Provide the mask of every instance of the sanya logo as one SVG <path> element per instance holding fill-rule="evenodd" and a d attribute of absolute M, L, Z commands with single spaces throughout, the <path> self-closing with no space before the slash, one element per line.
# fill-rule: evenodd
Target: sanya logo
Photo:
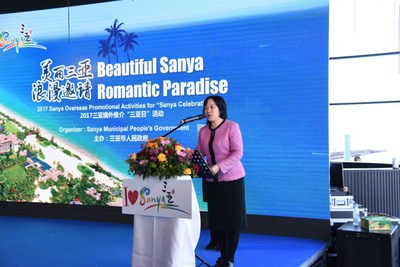
<path fill-rule="evenodd" d="M 21 23 L 21 28 L 20 32 L 21 36 L 10 36 L 10 33 L 7 31 L 2 31 L 0 34 L 0 48 L 5 52 L 11 49 L 15 48 L 17 54 L 19 51 L 19 49 L 24 48 L 32 48 L 47 49 L 46 47 L 38 44 L 34 41 L 33 40 L 31 36 L 32 34 L 32 30 L 25 30 L 25 25 Z"/>
<path fill-rule="evenodd" d="M 174 196 L 176 192 L 175 188 L 172 188 L 172 190 L 167 190 L 168 183 L 164 180 L 163 185 L 162 193 L 158 194 L 146 186 L 139 190 L 130 190 L 126 187 L 124 188 L 125 192 L 125 206 L 138 204 L 143 207 L 144 211 L 152 209 L 156 209 L 158 213 L 162 209 L 168 210 L 172 210 L 183 213 L 190 214 L 181 208 L 180 205 L 175 203 Z M 130 203 L 129 205 L 128 200 Z"/>

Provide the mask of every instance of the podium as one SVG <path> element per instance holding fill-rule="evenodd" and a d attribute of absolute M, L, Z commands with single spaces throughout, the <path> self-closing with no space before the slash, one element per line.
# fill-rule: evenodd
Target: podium
<path fill-rule="evenodd" d="M 157 178 L 145 179 L 140 178 L 128 179 L 123 180 L 124 189 L 123 200 L 123 213 L 134 215 L 134 231 L 131 267 L 196 267 L 196 261 L 195 249 L 199 240 L 201 227 L 199 206 L 193 184 L 190 176 L 184 176 L 161 181 Z M 170 198 L 172 194 L 173 203 L 167 203 Z"/>

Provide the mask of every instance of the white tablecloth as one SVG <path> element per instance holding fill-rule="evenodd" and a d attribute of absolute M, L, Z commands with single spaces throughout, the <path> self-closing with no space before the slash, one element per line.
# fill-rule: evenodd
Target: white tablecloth
<path fill-rule="evenodd" d="M 199 206 L 194 188 L 192 183 L 192 219 L 173 218 L 161 217 L 138 215 L 134 215 L 134 235 L 133 240 L 132 267 L 196 267 L 196 260 L 195 249 L 199 240 L 201 227 Z"/>

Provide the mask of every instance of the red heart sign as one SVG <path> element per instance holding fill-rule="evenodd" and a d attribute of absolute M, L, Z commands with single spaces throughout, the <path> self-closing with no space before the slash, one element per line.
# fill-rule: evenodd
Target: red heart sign
<path fill-rule="evenodd" d="M 131 204 L 134 205 L 137 200 L 138 196 L 138 191 L 134 190 L 136 191 L 131 192 L 133 191 L 129 191 L 128 194 L 128 198 Z"/>

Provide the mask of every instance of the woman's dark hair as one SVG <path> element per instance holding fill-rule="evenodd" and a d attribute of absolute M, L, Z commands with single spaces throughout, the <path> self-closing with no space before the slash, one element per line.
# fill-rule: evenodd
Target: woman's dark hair
<path fill-rule="evenodd" d="M 204 115 L 205 107 L 209 99 L 211 99 L 214 101 L 220 112 L 220 118 L 225 119 L 229 118 L 228 117 L 227 112 L 227 106 L 225 101 L 223 97 L 219 96 L 209 96 L 204 100 L 203 105 L 203 113 Z"/>

